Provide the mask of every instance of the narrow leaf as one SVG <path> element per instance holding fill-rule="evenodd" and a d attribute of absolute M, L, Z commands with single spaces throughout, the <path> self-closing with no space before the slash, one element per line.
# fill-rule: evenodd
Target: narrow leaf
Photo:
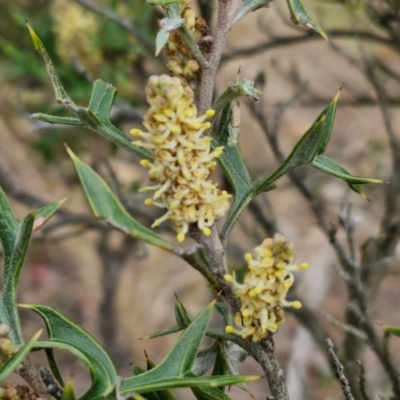
<path fill-rule="evenodd" d="M 59 79 L 49 56 L 42 42 L 30 25 L 26 23 L 34 46 L 35 50 L 41 55 L 43 59 L 54 89 L 56 100 L 58 102 L 61 104 L 73 103 L 66 92 Z"/>
<path fill-rule="evenodd" d="M 359 194 L 363 197 L 368 200 L 367 196 L 366 196 L 359 185 L 364 184 L 385 183 L 385 181 L 378 179 L 367 178 L 358 176 L 351 175 L 350 173 L 338 164 L 333 160 L 323 155 L 315 157 L 315 158 L 311 164 L 311 166 L 320 171 L 332 176 L 336 177 L 345 181 L 352 190 Z"/>
<path fill-rule="evenodd" d="M 194 375 L 190 370 L 193 365 L 199 347 L 206 331 L 215 300 L 210 305 L 203 310 L 193 321 L 181 336 L 175 345 L 161 363 L 153 369 L 142 374 L 126 379 L 123 384 L 121 391 L 122 394 L 131 392 L 142 393 L 181 387 L 212 387 L 225 386 L 249 380 L 254 380 L 260 378 L 255 376 L 243 377 L 245 376 L 237 377 L 220 376 L 201 378 Z"/>
<path fill-rule="evenodd" d="M 195 388 L 191 388 L 191 389 L 197 400 L 230 400 L 231 398 L 229 397 L 223 392 L 217 388 L 210 388 L 204 387 L 200 388 L 199 387 Z"/>
<path fill-rule="evenodd" d="M 384 328 L 385 332 L 387 332 L 396 336 L 400 337 L 400 328 L 398 327 L 393 326 L 389 326 L 385 325 Z"/>
<path fill-rule="evenodd" d="M 300 0 L 287 0 L 290 12 L 292 22 L 295 24 L 301 24 L 315 31 L 323 37 L 327 41 L 329 41 L 328 38 L 320 26 L 313 21 L 309 16 L 305 10 Z"/>
<path fill-rule="evenodd" d="M 83 162 L 67 147 L 67 151 L 72 160 L 93 213 L 96 218 L 105 220 L 114 227 L 135 238 L 167 250 L 172 250 L 173 246 L 169 243 L 158 236 L 151 230 L 141 224 L 128 214 L 120 202 L 111 191 L 109 187 L 106 183 L 93 169 Z"/>
<path fill-rule="evenodd" d="M 321 171 L 333 176 L 341 179 L 349 183 L 360 184 L 385 183 L 385 181 L 378 179 L 369 178 L 351 175 L 351 174 L 333 160 L 325 156 L 317 156 L 313 161 L 311 165 L 315 168 Z"/>
<path fill-rule="evenodd" d="M 70 321 L 61 314 L 49 307 L 38 305 L 23 305 L 22 307 L 30 309 L 40 315 L 43 319 L 46 325 L 49 336 L 49 340 L 42 342 L 38 342 L 35 347 L 42 348 L 57 348 L 68 351 L 83 361 L 90 371 L 92 379 L 92 386 L 79 400 L 103 400 L 114 388 L 117 376 L 115 369 L 108 355 L 95 339 L 77 325 Z"/>
<path fill-rule="evenodd" d="M 324 154 L 330 139 L 336 113 L 337 105 L 342 88 L 340 89 L 332 100 L 325 108 L 320 114 L 317 118 L 315 122 L 324 120 L 323 132 L 318 146 L 317 155 L 322 155 Z"/>
<path fill-rule="evenodd" d="M 77 115 L 82 125 L 98 133 L 107 139 L 141 158 L 151 159 L 150 154 L 145 150 L 133 145 L 132 141 L 109 121 L 109 114 L 105 115 L 102 111 L 106 109 L 110 110 L 116 94 L 116 90 L 112 86 L 98 80 L 94 84 L 91 101 L 89 105 L 89 109 L 78 106 L 70 99 L 62 85 L 57 75 L 54 67 L 43 44 L 31 27 L 27 24 L 34 46 L 43 58 L 55 92 L 56 100 L 58 102 Z M 65 120 L 61 117 L 48 116 L 38 113 L 33 116 L 39 119 L 42 118 L 48 122 L 53 123 L 65 123 L 69 125 L 78 125 L 77 119 L 72 118 Z M 100 102 L 101 107 L 98 113 L 93 106 L 94 102 L 97 106 Z"/>
<path fill-rule="evenodd" d="M 17 288 L 21 269 L 27 250 L 32 231 L 35 216 L 35 212 L 30 212 L 25 218 L 21 224 L 14 245 L 12 256 L 8 263 L 4 264 L 4 279 L 3 288 L 1 294 L 8 317 L 8 322 L 11 329 L 10 337 L 15 346 L 23 343 L 23 340 L 17 306 Z"/>
<path fill-rule="evenodd" d="M 218 160 L 234 191 L 234 201 L 230 209 L 225 222 L 222 233 L 222 238 L 227 238 L 234 224 L 240 215 L 252 198 L 251 194 L 255 184 L 252 182 L 242 157 L 238 145 L 233 145 L 229 143 L 230 135 L 232 110 L 229 104 L 223 110 L 219 127 L 219 134 L 217 139 L 212 141 L 212 147 L 215 148 L 220 146 L 224 146 L 224 150 Z"/>
<path fill-rule="evenodd" d="M 86 126 L 95 131 L 110 141 L 118 145 L 128 151 L 143 159 L 151 159 L 151 156 L 149 152 L 133 144 L 132 140 L 110 122 L 109 115 L 114 101 L 118 91 L 111 85 L 101 80 L 96 80 L 93 85 L 91 97 L 88 110 L 81 108 L 75 111 L 77 114 L 86 125 Z"/>
<path fill-rule="evenodd" d="M 52 124 L 70 125 L 73 126 L 84 126 L 83 124 L 79 118 L 71 117 L 55 116 L 42 113 L 33 113 L 35 114 L 31 114 L 31 117 L 37 120 L 38 120 Z"/>
<path fill-rule="evenodd" d="M 183 304 L 176 295 L 175 306 L 175 315 L 177 323 L 177 324 L 183 328 L 186 328 L 192 322 Z"/>
<path fill-rule="evenodd" d="M 156 396 L 153 396 L 154 400 L 158 399 L 159 400 L 176 400 L 176 398 L 172 392 L 173 391 L 167 390 L 161 390 L 163 391 L 158 391 L 151 393 L 146 393 L 146 397 L 150 400 L 151 400 L 150 394 Z M 155 364 L 148 356 L 146 352 L 146 359 L 147 369 L 148 371 L 154 368 L 155 368 Z"/>
<path fill-rule="evenodd" d="M 146 336 L 139 338 L 143 340 L 151 339 L 168 335 L 174 333 L 178 332 L 184 329 L 184 328 L 178 325 L 174 325 L 174 326 L 162 330 Z"/>
<path fill-rule="evenodd" d="M 22 345 L 14 355 L 8 359 L 5 363 L 0 366 L 0 385 L 18 368 L 28 355 L 39 338 L 42 333 L 42 330 L 39 330 L 26 344 Z"/>
<path fill-rule="evenodd" d="M 35 219 L 33 227 L 33 231 L 36 231 L 42 226 L 51 218 L 61 205 L 65 202 L 66 198 L 63 199 L 49 204 L 37 210 L 35 215 Z"/>
<path fill-rule="evenodd" d="M 15 241 L 18 234 L 19 228 L 19 224 L 17 219 L 0 185 L 0 239 L 2 243 L 3 247 L 4 264 L 9 264 L 13 251 Z"/>
<path fill-rule="evenodd" d="M 262 182 L 265 184 L 271 184 L 281 177 L 300 165 L 308 164 L 312 162 L 320 148 L 321 140 L 323 136 L 324 130 L 325 115 L 322 119 L 317 119 L 307 132 L 301 138 L 283 164 L 282 164 L 264 180 Z"/>
<path fill-rule="evenodd" d="M 212 376 L 221 375 L 226 375 L 227 371 L 227 367 L 225 357 L 223 346 L 223 342 L 217 342 L 217 350 L 214 367 L 212 372 Z M 224 392 L 225 387 L 220 387 L 219 389 Z"/>

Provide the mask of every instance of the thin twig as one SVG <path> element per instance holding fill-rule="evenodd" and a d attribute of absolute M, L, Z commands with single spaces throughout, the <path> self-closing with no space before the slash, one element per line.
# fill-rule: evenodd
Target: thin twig
<path fill-rule="evenodd" d="M 274 38 L 272 41 L 256 46 L 247 47 L 242 49 L 239 48 L 233 49 L 231 53 L 223 56 L 221 62 L 225 63 L 237 58 L 247 57 L 278 47 L 298 44 L 302 44 L 309 41 L 320 40 L 320 36 L 312 32 L 301 35 L 283 36 L 284 37 Z M 380 43 L 390 47 L 399 53 L 396 43 L 385 37 L 368 32 L 359 32 L 358 37 L 363 40 Z M 335 38 L 341 39 L 339 38 L 354 40 L 355 35 L 353 31 L 335 30 L 326 31 L 326 33 L 330 39 Z"/>
<path fill-rule="evenodd" d="M 359 367 L 359 384 L 360 392 L 362 400 L 371 400 L 371 399 L 368 393 L 366 378 L 365 373 L 365 368 L 363 364 L 359 359 L 357 362 L 357 363 Z"/>
<path fill-rule="evenodd" d="M 336 369 L 336 376 L 340 383 L 342 387 L 343 394 L 345 395 L 346 400 L 354 400 L 354 398 L 352 394 L 351 395 L 351 391 L 348 380 L 344 374 L 344 367 L 343 367 L 334 351 L 334 346 L 332 341 L 329 337 L 327 340 L 326 338 L 327 350 L 330 358 Z"/>

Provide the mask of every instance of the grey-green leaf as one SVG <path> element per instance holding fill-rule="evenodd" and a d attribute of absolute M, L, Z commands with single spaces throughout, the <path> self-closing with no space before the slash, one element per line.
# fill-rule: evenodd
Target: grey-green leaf
<path fill-rule="evenodd" d="M 72 160 L 93 213 L 96 218 L 105 220 L 111 225 L 125 233 L 131 236 L 169 251 L 173 249 L 172 245 L 158 236 L 152 231 L 141 224 L 128 214 L 120 202 L 111 191 L 109 187 L 106 183 L 93 169 L 83 162 L 67 147 L 67 151 Z"/>
<path fill-rule="evenodd" d="M 323 136 L 324 130 L 324 122 L 325 116 L 321 119 L 316 121 L 295 146 L 290 154 L 283 163 L 264 180 L 262 182 L 265 184 L 272 184 L 278 179 L 298 166 L 311 163 L 317 154 L 320 147 L 320 142 Z"/>
<path fill-rule="evenodd" d="M 61 205 L 65 202 L 66 198 L 63 199 L 56 202 L 54 202 L 42 207 L 36 211 L 34 224 L 33 227 L 33 231 L 36 231 L 48 221 L 55 213 Z"/>
<path fill-rule="evenodd" d="M 206 332 L 212 309 L 215 301 L 209 304 L 192 322 L 180 337 L 175 345 L 161 363 L 153 369 L 142 374 L 126 379 L 123 384 L 121 391 L 122 394 L 132 392 L 143 393 L 179 387 L 213 387 L 224 386 L 238 383 L 243 381 L 259 379 L 256 376 L 240 377 L 217 376 L 213 377 L 200 378 L 194 375 L 191 371 L 198 349 Z"/>
<path fill-rule="evenodd" d="M 42 57 L 44 61 L 50 78 L 52 83 L 53 87 L 55 93 L 56 101 L 66 106 L 69 103 L 73 104 L 72 100 L 69 97 L 59 79 L 49 56 L 42 42 L 30 25 L 27 22 L 27 26 L 35 49 Z"/>
<path fill-rule="evenodd" d="M 112 142 L 141 158 L 151 159 L 150 154 L 145 150 L 135 146 L 129 138 L 109 121 L 109 113 L 117 92 L 111 85 L 99 80 L 94 83 L 90 104 L 88 109 L 83 107 L 77 106 L 69 97 L 59 79 L 49 56 L 43 44 L 40 39 L 28 23 L 27 25 L 35 48 L 43 58 L 55 92 L 56 101 L 77 115 L 81 123 L 79 124 L 75 118 L 63 119 L 64 117 L 49 116 L 42 114 L 33 114 L 35 118 L 46 120 L 51 123 L 65 123 L 70 125 L 83 125 L 101 135 Z"/>
<path fill-rule="evenodd" d="M 224 150 L 218 160 L 234 191 L 234 200 L 225 222 L 221 236 L 226 239 L 238 217 L 252 198 L 252 193 L 256 184 L 252 182 L 241 155 L 238 145 L 228 145 L 230 137 L 230 127 L 232 111 L 230 105 L 227 105 L 222 112 L 219 128 L 219 134 L 216 140 L 212 140 L 212 147 L 224 146 Z"/>
<path fill-rule="evenodd" d="M 111 85 L 101 80 L 96 80 L 94 83 L 88 109 L 80 108 L 74 111 L 87 126 L 107 139 L 128 151 L 143 159 L 151 159 L 150 153 L 143 149 L 136 146 L 132 143 L 132 140 L 110 122 L 109 115 L 114 101 L 118 91 Z"/>
<path fill-rule="evenodd" d="M 31 117 L 38 120 L 52 124 L 70 125 L 73 126 L 84 126 L 80 119 L 79 118 L 71 117 L 55 116 L 42 113 L 33 113 L 35 114 L 31 114 Z"/>
<path fill-rule="evenodd" d="M 17 305 L 17 290 L 20 273 L 27 250 L 32 231 L 33 225 L 35 218 L 35 212 L 30 212 L 25 218 L 20 225 L 18 233 L 14 243 L 11 259 L 4 266 L 4 275 L 3 286 L 1 294 L 4 306 L 8 317 L 8 321 L 1 321 L 11 327 L 10 337 L 15 346 L 23 343 L 23 339 L 21 329 Z"/>
<path fill-rule="evenodd" d="M 6 197 L 4 192 L 0 185 L 0 239 L 3 245 L 4 261 L 5 264 L 9 264 L 13 251 L 15 241 L 18 234 L 19 228 L 19 224 L 17 219 Z"/>
<path fill-rule="evenodd" d="M 378 179 L 368 178 L 357 176 L 352 175 L 346 170 L 333 160 L 323 155 L 318 156 L 312 161 L 311 166 L 320 171 L 343 180 L 347 183 L 352 190 L 359 194 L 363 197 L 367 199 L 366 195 L 362 190 L 359 185 L 364 184 L 385 183 L 385 181 Z"/>
<path fill-rule="evenodd" d="M 320 26 L 312 20 L 305 10 L 300 0 L 287 0 L 290 12 L 292 22 L 295 24 L 301 24 L 315 31 L 321 35 L 325 40 L 329 41 L 328 38 Z"/>

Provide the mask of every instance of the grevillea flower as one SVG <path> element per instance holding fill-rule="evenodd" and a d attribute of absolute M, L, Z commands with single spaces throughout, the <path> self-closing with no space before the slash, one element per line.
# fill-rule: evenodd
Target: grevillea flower
<path fill-rule="evenodd" d="M 170 34 L 168 41 L 164 49 L 164 51 L 168 58 L 166 65 L 170 72 L 175 75 L 184 77 L 187 79 L 192 79 L 199 70 L 199 65 L 186 41 L 181 37 L 178 31 L 174 30 Z M 196 42 L 203 54 L 208 54 L 211 48 L 212 39 L 209 35 L 209 29 L 205 20 L 202 18 L 196 15 L 194 10 L 186 6 L 188 2 L 184 0 L 179 2 L 180 10 L 180 14 L 184 22 L 187 33 L 192 36 L 193 40 Z"/>
<path fill-rule="evenodd" d="M 248 271 L 243 283 L 238 283 L 233 275 L 225 275 L 225 280 L 233 284 L 235 293 L 241 302 L 241 310 L 235 314 L 234 319 L 239 329 L 226 325 L 226 333 L 235 333 L 246 339 L 250 337 L 254 343 L 267 337 L 270 332 L 274 333 L 284 321 L 284 314 L 283 307 L 301 308 L 301 303 L 297 301 L 290 302 L 286 300 L 287 292 L 294 282 L 293 271 L 308 269 L 308 263 L 293 264 L 294 252 L 294 245 L 286 241 L 283 235 L 277 234 L 272 238 L 265 239 L 261 245 L 255 248 L 256 256 L 255 260 L 249 252 L 244 256 L 248 264 Z"/>
<path fill-rule="evenodd" d="M 215 220 L 223 216 L 229 206 L 228 200 L 231 196 L 226 191 L 222 191 L 217 188 L 217 184 L 208 179 L 212 173 L 216 165 L 215 159 L 222 153 L 224 147 L 218 147 L 211 151 L 211 138 L 203 135 L 211 126 L 210 122 L 204 122 L 207 118 L 214 115 L 214 110 L 209 110 L 202 116 L 197 116 L 197 109 L 193 102 L 194 94 L 191 88 L 179 78 L 164 75 L 150 77 L 146 90 L 147 98 L 150 107 L 145 116 L 143 124 L 146 128 L 147 132 L 135 129 L 130 132 L 134 136 L 138 136 L 142 139 L 133 143 L 150 151 L 154 161 L 142 160 L 141 165 L 149 168 L 150 179 L 155 185 L 142 188 L 141 192 L 154 191 L 154 197 L 145 201 L 146 205 L 154 205 L 167 210 L 165 214 L 153 223 L 153 227 L 160 225 L 163 221 L 170 219 L 174 221 L 174 228 L 178 233 L 177 238 L 179 242 L 184 240 L 190 224 L 196 224 L 207 237 L 211 234 L 210 228 Z"/>

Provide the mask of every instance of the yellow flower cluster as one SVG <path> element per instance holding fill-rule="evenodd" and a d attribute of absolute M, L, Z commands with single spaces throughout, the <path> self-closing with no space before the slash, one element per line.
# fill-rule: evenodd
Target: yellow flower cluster
<path fill-rule="evenodd" d="M 3 324 L 0 324 L 0 365 L 4 364 L 11 356 L 17 352 L 17 351 L 14 347 L 9 337 L 9 333 L 10 331 L 9 327 Z"/>
<path fill-rule="evenodd" d="M 193 102 L 194 94 L 191 88 L 179 78 L 166 75 L 150 77 L 146 90 L 147 98 L 150 107 L 147 112 L 143 124 L 147 128 L 147 133 L 136 128 L 131 131 L 132 136 L 138 136 L 144 139 L 132 143 L 150 151 L 154 161 L 142 160 L 141 165 L 149 168 L 150 181 L 158 182 L 153 186 L 142 188 L 142 193 L 151 190 L 155 191 L 153 199 L 147 199 L 145 203 L 167 209 L 167 212 L 153 223 L 153 227 L 160 225 L 163 221 L 170 219 L 174 221 L 174 228 L 178 233 L 177 238 L 180 242 L 184 240 L 190 224 L 196 224 L 206 236 L 211 234 L 210 228 L 216 219 L 222 217 L 228 208 L 230 195 L 225 191 L 220 191 L 215 183 L 208 179 L 217 164 L 215 160 L 222 152 L 224 147 L 218 147 L 211 151 L 210 144 L 211 138 L 202 134 L 211 127 L 210 122 L 203 122 L 209 117 L 214 116 L 214 110 L 209 110 L 202 116 L 197 116 L 197 109 Z"/>
<path fill-rule="evenodd" d="M 51 11 L 54 22 L 54 30 L 56 37 L 57 51 L 62 59 L 66 62 L 74 62 L 85 68 L 90 74 L 97 75 L 103 63 L 103 57 L 101 52 L 96 46 L 93 38 L 98 37 L 99 30 L 95 15 L 76 3 L 69 0 L 54 0 L 51 5 Z"/>
<path fill-rule="evenodd" d="M 170 72 L 177 76 L 181 76 L 190 79 L 199 71 L 199 64 L 194 58 L 190 48 L 177 31 L 172 31 L 164 51 L 168 59 L 166 65 Z M 194 10 L 189 7 L 184 7 L 188 1 L 183 0 L 180 5 L 181 7 L 181 17 L 184 19 L 187 30 L 202 51 L 206 53 L 210 50 L 212 41 L 211 37 L 209 35 L 209 29 L 204 19 L 200 17 L 196 17 Z"/>
<path fill-rule="evenodd" d="M 236 329 L 231 326 L 226 326 L 225 332 L 239 334 L 243 339 L 251 338 L 254 343 L 267 337 L 270 332 L 274 333 L 284 321 L 284 314 L 283 307 L 301 308 L 301 303 L 297 301 L 290 302 L 286 300 L 287 293 L 294 281 L 293 271 L 308 269 L 308 263 L 293 264 L 294 252 L 294 245 L 286 241 L 283 235 L 277 234 L 272 238 L 265 239 L 261 245 L 255 248 L 256 256 L 254 260 L 249 252 L 244 256 L 248 264 L 248 271 L 243 283 L 238 283 L 232 275 L 225 275 L 225 280 L 233 284 L 236 296 L 241 300 L 241 310 L 234 315 L 235 324 L 241 329 Z"/>

